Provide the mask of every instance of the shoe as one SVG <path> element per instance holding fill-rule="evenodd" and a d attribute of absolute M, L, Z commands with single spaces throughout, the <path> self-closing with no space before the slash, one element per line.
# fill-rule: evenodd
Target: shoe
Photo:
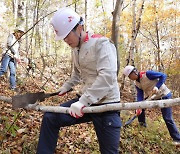
<path fill-rule="evenodd" d="M 19 89 L 17 88 L 11 88 L 11 90 L 15 92 L 19 92 Z"/>
<path fill-rule="evenodd" d="M 140 126 L 147 127 L 147 124 L 144 122 L 139 122 Z"/>
<path fill-rule="evenodd" d="M 173 141 L 173 145 L 178 146 L 180 146 L 180 141 Z"/>

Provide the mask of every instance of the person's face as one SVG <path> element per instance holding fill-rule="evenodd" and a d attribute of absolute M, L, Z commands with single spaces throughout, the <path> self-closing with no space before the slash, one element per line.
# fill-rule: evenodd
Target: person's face
<path fill-rule="evenodd" d="M 80 31 L 81 33 L 80 26 L 78 26 L 75 31 L 71 31 L 64 39 L 64 40 L 70 47 L 74 48 L 78 46 L 79 42 L 79 37 L 77 36 L 80 36 Z"/>
<path fill-rule="evenodd" d="M 18 39 L 25 33 L 22 32 L 17 32 L 17 37 Z"/>
<path fill-rule="evenodd" d="M 132 80 L 137 80 L 138 78 L 138 76 L 134 71 L 130 73 L 128 77 Z"/>

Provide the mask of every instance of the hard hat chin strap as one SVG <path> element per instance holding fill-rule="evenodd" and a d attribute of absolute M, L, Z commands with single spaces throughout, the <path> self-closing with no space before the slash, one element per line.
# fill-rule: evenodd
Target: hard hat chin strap
<path fill-rule="evenodd" d="M 75 34 L 79 39 L 77 47 L 80 48 L 81 42 L 81 31 L 79 35 L 77 34 L 76 30 L 73 30 L 73 31 Z"/>
<path fill-rule="evenodd" d="M 73 30 L 72 30 L 79 39 L 78 46 L 76 47 L 80 48 L 81 42 L 81 31 L 79 35 L 78 35 L 76 31 L 76 30 L 79 25 L 83 26 L 84 22 L 83 23 L 83 19 L 84 18 L 80 17 L 80 21 L 78 23 L 74 28 Z"/>
<path fill-rule="evenodd" d="M 80 33 L 78 45 L 78 48 L 80 48 L 81 42 L 81 33 Z"/>
<path fill-rule="evenodd" d="M 134 72 L 138 77 L 138 72 L 136 68 L 134 68 L 132 72 Z"/>
<path fill-rule="evenodd" d="M 128 74 L 130 75 L 132 73 L 136 73 L 134 74 L 138 75 L 138 72 L 136 68 L 135 68 Z"/>

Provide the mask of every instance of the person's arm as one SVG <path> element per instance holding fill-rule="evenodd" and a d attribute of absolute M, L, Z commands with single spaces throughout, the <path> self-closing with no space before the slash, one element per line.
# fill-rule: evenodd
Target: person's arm
<path fill-rule="evenodd" d="M 148 71 L 147 70 L 146 75 L 150 80 L 153 80 L 158 79 L 158 81 L 156 85 L 157 88 L 159 89 L 166 80 L 167 76 L 167 75 L 161 72 L 152 71 Z"/>
<path fill-rule="evenodd" d="M 7 39 L 7 45 L 8 49 L 13 53 L 11 54 L 15 54 L 15 51 L 12 45 L 13 45 L 13 36 L 14 35 L 10 34 Z M 12 46 L 12 47 L 11 48 L 11 46 Z"/>
<path fill-rule="evenodd" d="M 144 94 L 143 90 L 139 88 L 136 86 L 135 85 L 137 92 L 137 101 L 140 102 L 138 101 L 143 101 L 144 99 Z"/>
<path fill-rule="evenodd" d="M 7 42 L 7 46 L 8 48 L 14 56 L 14 58 L 19 59 L 20 59 L 19 53 L 18 49 L 19 51 L 19 42 L 18 42 L 13 34 L 10 34 L 8 37 Z"/>

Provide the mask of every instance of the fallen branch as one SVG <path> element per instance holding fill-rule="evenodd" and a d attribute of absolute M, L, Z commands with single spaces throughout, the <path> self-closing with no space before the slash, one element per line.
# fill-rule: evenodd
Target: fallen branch
<path fill-rule="evenodd" d="M 83 110 L 84 113 L 97 113 L 109 111 L 122 110 L 131 110 L 141 108 L 158 108 L 170 107 L 178 105 L 180 105 L 180 98 L 175 98 L 175 99 L 157 100 L 149 101 L 133 102 L 123 103 L 109 104 L 97 106 L 89 107 L 85 107 Z M 69 109 L 68 107 L 54 106 L 44 106 L 38 105 L 38 103 L 34 104 L 30 104 L 25 108 L 29 110 L 34 110 L 43 112 L 47 112 L 64 113 L 69 113 Z M 0 100 L 10 103 L 12 103 L 12 99 L 8 97 L 2 96 L 0 96 Z"/>
<path fill-rule="evenodd" d="M 161 107 L 159 108 L 169 107 L 177 105 L 180 105 L 180 98 L 176 98 L 174 99 L 160 100 L 136 102 L 123 103 L 109 104 L 97 106 L 89 107 L 85 107 L 83 110 L 84 113 L 97 113 L 109 111 L 124 110 L 129 110 L 141 108 L 154 108 Z M 32 109 L 37 111 L 48 112 L 65 113 L 69 113 L 69 109 L 68 107 L 54 106 L 43 106 L 32 104 L 34 105 L 28 105 L 27 109 Z"/>

